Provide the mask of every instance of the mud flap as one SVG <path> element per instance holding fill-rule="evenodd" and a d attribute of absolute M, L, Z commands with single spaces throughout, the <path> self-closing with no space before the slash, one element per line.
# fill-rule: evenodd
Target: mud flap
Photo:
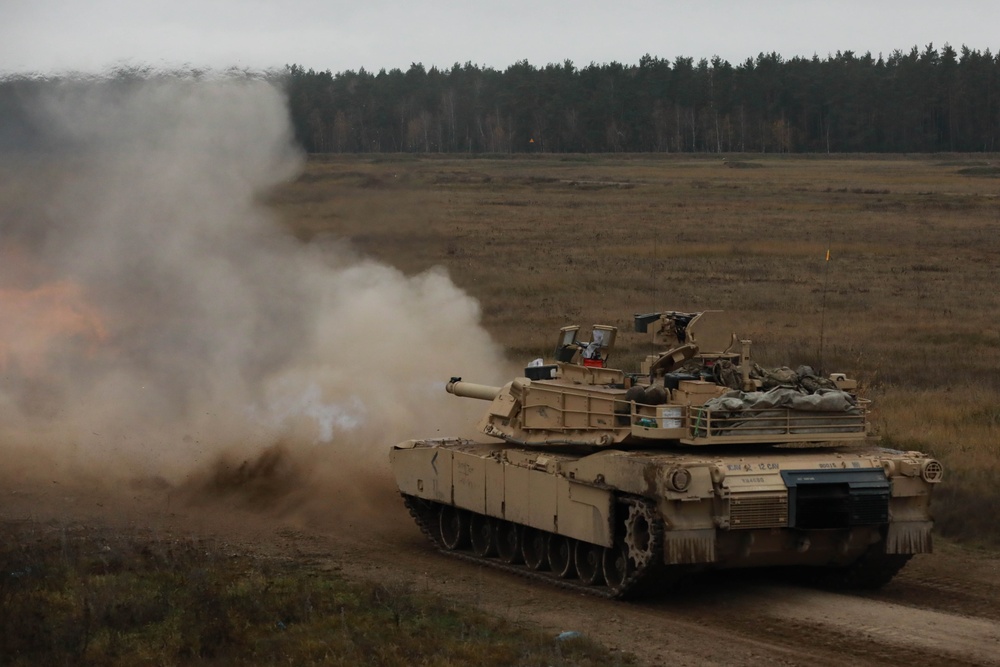
<path fill-rule="evenodd" d="M 932 553 L 932 538 L 931 531 L 933 525 L 931 521 L 906 521 L 889 523 L 886 539 L 886 545 L 885 549 L 887 554 L 909 554 Z"/>
<path fill-rule="evenodd" d="M 716 560 L 716 551 L 715 528 L 708 529 L 686 530 L 669 530 L 664 532 L 664 556 L 666 564 L 687 564 L 713 562 Z"/>

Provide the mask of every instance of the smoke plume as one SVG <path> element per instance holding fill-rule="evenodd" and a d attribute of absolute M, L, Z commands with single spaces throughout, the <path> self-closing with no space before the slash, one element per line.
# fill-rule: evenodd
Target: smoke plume
<path fill-rule="evenodd" d="M 442 381 L 455 370 L 489 383 L 503 381 L 501 353 L 479 325 L 479 306 L 438 270 L 412 277 L 354 254 L 347 238 L 302 243 L 281 229 L 258 200 L 268 189 L 296 175 L 302 166 L 281 92 L 262 81 L 164 78 L 142 82 L 68 83 L 46 93 L 32 113 L 49 146 L 43 157 L 24 152 L 4 157 L 0 216 L 0 451 L 10 466 L 43 460 L 69 474 L 156 475 L 175 482 L 214 465 L 222 454 L 251 458 L 278 441 L 295 452 L 299 467 L 384 466 L 390 444 L 408 438 L 470 433 L 470 406 L 444 394 Z"/>

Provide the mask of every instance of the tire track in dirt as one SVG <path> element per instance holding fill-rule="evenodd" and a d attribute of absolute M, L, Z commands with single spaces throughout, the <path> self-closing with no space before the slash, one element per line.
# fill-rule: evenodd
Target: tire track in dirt
<path fill-rule="evenodd" d="M 973 615 L 1000 622 L 1000 560 L 989 557 L 971 558 L 951 547 L 947 553 L 940 553 L 914 559 L 895 580 L 894 585 L 872 594 L 872 598 L 907 606 L 922 608 L 929 608 L 960 615 Z M 948 570 L 940 566 L 940 562 L 960 562 Z"/>
<path fill-rule="evenodd" d="M 365 539 L 390 544 L 431 571 L 421 576 L 422 584 L 433 588 L 435 576 L 449 578 L 448 594 L 461 597 L 466 588 L 488 587 L 492 594 L 471 596 L 475 599 L 524 596 L 525 603 L 514 607 L 531 621 L 554 630 L 578 629 L 603 642 L 635 653 L 644 662 L 655 664 L 668 657 L 679 664 L 862 664 L 901 665 L 926 664 L 930 659 L 941 665 L 987 665 L 1000 663 L 1000 598 L 993 595 L 1000 574 L 995 557 L 975 556 L 950 547 L 945 553 L 919 557 L 911 565 L 912 570 L 876 594 L 842 594 L 775 583 L 768 575 L 751 572 L 706 574 L 666 599 L 629 604 L 594 599 L 531 583 L 444 557 L 401 527 Z M 491 599 L 488 604 L 505 610 Z"/>
<path fill-rule="evenodd" d="M 995 620 L 998 603 L 974 594 L 974 582 L 937 576 L 954 590 L 952 606 L 967 609 L 966 616 L 918 603 L 925 589 L 903 578 L 878 595 L 851 595 L 796 587 L 770 581 L 767 575 L 752 572 L 707 574 L 663 599 L 634 603 L 607 601 L 537 584 L 439 554 L 419 536 L 398 528 L 364 536 L 356 546 L 382 577 L 401 578 L 422 589 L 432 590 L 514 620 L 556 631 L 576 629 L 603 643 L 632 653 L 644 664 L 733 665 L 911 665 L 932 662 L 941 665 L 995 665 L 1000 657 L 1000 627 Z M 947 568 L 954 556 L 925 569 Z M 365 570 L 345 565 L 346 570 L 363 577 Z M 905 606 L 882 598 L 908 599 Z M 391 560 L 380 555 L 393 552 Z"/>
<path fill-rule="evenodd" d="M 763 610 L 767 617 L 775 620 L 824 630 L 828 634 L 839 634 L 849 643 L 862 639 L 869 645 L 884 647 L 885 658 L 896 661 L 912 655 L 906 662 L 916 664 L 934 657 L 938 663 L 951 662 L 958 664 L 995 664 L 1000 656 L 1000 625 L 991 619 L 962 616 L 930 609 L 917 609 L 883 601 L 826 592 L 771 586 L 758 592 L 768 600 Z"/>
<path fill-rule="evenodd" d="M 735 593 L 723 615 L 706 616 L 706 623 L 721 622 L 736 632 L 756 634 L 776 643 L 800 645 L 804 654 L 821 649 L 839 654 L 842 660 L 857 664 L 926 664 L 932 660 L 937 664 L 972 665 L 996 664 L 1000 645 L 1000 626 L 992 619 L 963 616 L 931 609 L 921 609 L 850 594 L 842 594 L 772 583 L 750 583 Z"/>

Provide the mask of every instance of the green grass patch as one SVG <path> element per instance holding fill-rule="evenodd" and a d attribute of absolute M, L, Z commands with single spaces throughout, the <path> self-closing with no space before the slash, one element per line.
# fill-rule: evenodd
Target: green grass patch
<path fill-rule="evenodd" d="M 551 635 L 523 629 L 507 621 L 398 584 L 348 581 L 336 574 L 290 561 L 233 553 L 216 543 L 141 535 L 126 536 L 86 527 L 50 528 L 23 522 L 0 525 L 0 664 L 19 665 L 58 664 L 128 665 L 143 664 L 448 665 L 588 665 L 631 664 L 631 658 L 610 652 L 583 637 L 560 642 Z"/>

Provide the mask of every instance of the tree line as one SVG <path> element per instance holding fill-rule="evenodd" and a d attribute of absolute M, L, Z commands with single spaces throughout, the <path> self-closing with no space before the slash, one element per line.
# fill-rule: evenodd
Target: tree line
<path fill-rule="evenodd" d="M 296 138 L 311 153 L 421 152 L 463 153 L 748 152 L 784 153 L 829 152 L 993 152 L 1000 149 L 1000 53 L 929 45 L 922 50 L 894 51 L 887 57 L 841 52 L 825 57 L 783 59 L 778 53 L 761 54 L 734 66 L 725 60 L 678 57 L 671 61 L 646 55 L 634 66 L 615 62 L 578 68 L 570 61 L 537 67 L 524 59 L 502 70 L 465 63 L 442 69 L 414 64 L 405 70 L 321 72 L 293 65 L 268 73 L 230 72 L 226 75 L 269 79 L 286 90 Z M 0 151 L 36 146 L 58 140 L 45 134 L 29 102 L 60 77 L 9 76 L 0 80 Z M 133 67 L 109 74 L 108 78 L 127 86 L 163 73 Z M 204 73 L 191 71 L 175 75 L 198 78 Z"/>
<path fill-rule="evenodd" d="M 537 68 L 524 59 L 502 70 L 465 63 L 445 70 L 413 63 L 408 70 L 346 71 L 334 74 L 291 65 L 279 76 L 287 91 L 297 139 L 308 152 L 320 153 L 408 152 L 483 153 L 562 152 L 991 152 L 1000 149 L 1000 54 L 928 45 L 923 50 L 895 51 L 887 57 L 841 52 L 825 57 L 783 59 L 778 53 L 762 54 L 734 66 L 719 57 L 698 60 L 680 56 L 671 61 L 646 55 L 636 65 L 592 64 L 579 69 L 570 61 Z"/>

